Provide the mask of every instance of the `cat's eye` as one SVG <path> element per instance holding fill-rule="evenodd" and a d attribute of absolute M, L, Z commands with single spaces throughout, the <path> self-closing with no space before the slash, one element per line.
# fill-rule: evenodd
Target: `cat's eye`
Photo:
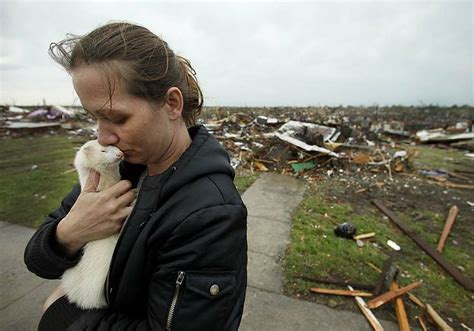
<path fill-rule="evenodd" d="M 106 151 L 105 150 L 101 150 L 101 152 L 105 153 Z"/>

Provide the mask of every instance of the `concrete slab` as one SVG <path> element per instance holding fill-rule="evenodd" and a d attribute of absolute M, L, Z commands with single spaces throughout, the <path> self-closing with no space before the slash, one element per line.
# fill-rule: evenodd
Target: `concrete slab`
<path fill-rule="evenodd" d="M 2 221 L 0 221 L 0 228 L 2 228 L 6 226 L 10 226 L 12 224 Z"/>
<path fill-rule="evenodd" d="M 0 329 L 3 331 L 29 331 L 36 330 L 40 319 L 42 315 L 41 311 L 44 300 L 59 283 L 59 281 L 54 281 L 44 280 L 40 285 L 0 311 Z"/>
<path fill-rule="evenodd" d="M 282 290 L 282 277 L 281 266 L 279 262 L 275 257 L 272 257 L 259 253 L 248 251 L 248 286 L 275 292 L 280 294 Z"/>
<path fill-rule="evenodd" d="M 29 272 L 23 262 L 23 252 L 28 241 L 34 232 L 34 230 L 29 228 L 12 224 L 12 225 L 2 227 L 0 233 L 0 248 L 2 252 L 0 259 L 0 264 L 2 267 L 0 271 L 1 286 L 0 297 L 0 309 L 4 308 L 27 293 L 36 288 L 44 281 Z"/>
<path fill-rule="evenodd" d="M 291 215 L 302 199 L 304 190 L 304 183 L 291 177 L 275 174 L 262 174 L 260 178 L 248 189 L 244 193 L 242 198 L 248 209 L 248 214 L 251 216 L 286 222 L 291 222 Z"/>
<path fill-rule="evenodd" d="M 260 290 L 253 288 L 248 288 L 245 306 L 241 324 L 239 331 L 252 331 L 257 330 L 262 331 L 313 330 L 352 331 L 368 331 L 372 329 L 363 316 L 364 315 L 345 311 L 337 311 L 323 305 L 295 299 L 287 297 L 283 295 Z M 392 322 L 380 321 L 383 326 L 385 331 L 398 331 L 398 325 Z"/>
<path fill-rule="evenodd" d="M 266 218 L 261 218 L 250 216 L 249 215 L 247 224 L 248 228 L 248 246 L 251 251 L 261 253 L 270 256 L 282 257 L 286 248 L 289 243 L 289 237 L 291 226 L 286 222 L 273 221 Z"/>

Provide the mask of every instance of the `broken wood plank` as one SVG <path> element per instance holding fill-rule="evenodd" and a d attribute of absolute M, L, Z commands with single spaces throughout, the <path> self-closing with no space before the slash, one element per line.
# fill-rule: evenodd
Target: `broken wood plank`
<path fill-rule="evenodd" d="M 410 300 L 416 304 L 425 311 L 426 307 L 424 303 L 413 294 L 409 292 L 407 294 Z"/>
<path fill-rule="evenodd" d="M 385 279 L 389 271 L 391 266 L 392 266 L 393 256 L 390 256 L 384 263 L 383 268 L 382 266 L 381 274 L 375 286 L 374 293 L 374 295 L 378 296 L 382 293 L 384 289 L 383 288 L 385 283 Z"/>
<path fill-rule="evenodd" d="M 416 318 L 419 322 L 423 330 L 424 331 L 429 331 L 423 318 L 421 317 L 423 316 L 416 316 Z"/>
<path fill-rule="evenodd" d="M 427 312 L 430 317 L 437 325 L 442 331 L 453 331 L 453 330 L 438 314 L 432 307 L 431 305 L 427 304 L 426 305 Z"/>
<path fill-rule="evenodd" d="M 374 232 L 370 232 L 372 233 L 367 233 L 358 235 L 353 237 L 353 239 L 358 240 L 366 239 L 374 237 L 377 234 Z"/>
<path fill-rule="evenodd" d="M 418 245 L 422 249 L 429 255 L 464 287 L 472 291 L 474 290 L 474 282 L 470 279 L 465 276 L 456 268 L 452 265 L 446 260 L 435 250 L 425 241 L 422 239 L 402 221 L 390 210 L 380 201 L 374 200 L 371 202 L 380 209 L 384 214 L 388 216 L 390 220 L 394 223 Z"/>
<path fill-rule="evenodd" d="M 371 268 L 380 273 L 382 272 L 382 270 L 370 262 L 366 262 Z"/>
<path fill-rule="evenodd" d="M 310 288 L 310 291 L 315 293 L 324 294 L 338 295 L 345 296 L 352 296 L 369 297 L 374 296 L 370 293 L 361 291 L 353 290 L 343 290 L 337 289 L 319 288 L 313 287 L 315 288 Z"/>
<path fill-rule="evenodd" d="M 364 300 L 360 297 L 355 297 L 356 302 L 359 308 L 365 317 L 374 330 L 375 331 L 382 331 L 384 330 L 381 324 L 367 306 L 367 305 Z M 353 290 L 352 286 L 348 286 L 349 290 Z"/>
<path fill-rule="evenodd" d="M 447 181 L 443 183 L 437 183 L 443 186 L 445 186 L 451 188 L 455 188 L 470 189 L 474 189 L 474 185 L 464 184 L 460 184 L 454 183 Z"/>
<path fill-rule="evenodd" d="M 403 301 L 404 300 L 400 297 L 396 297 L 398 298 L 395 298 L 395 309 L 400 331 L 409 331 L 410 327 L 407 315 Z M 392 281 L 391 286 L 391 290 L 395 291 L 400 289 L 396 281 Z"/>
<path fill-rule="evenodd" d="M 371 309 L 377 308 L 381 306 L 387 302 L 403 294 L 420 286 L 423 282 L 424 281 L 419 281 L 406 286 L 401 288 L 397 290 L 391 290 L 371 300 L 367 303 L 367 306 Z"/>
<path fill-rule="evenodd" d="M 316 278 L 303 275 L 296 275 L 295 277 L 305 280 L 317 283 L 343 286 L 347 286 L 349 285 L 355 288 L 363 290 L 372 291 L 374 290 L 374 285 L 368 284 L 364 284 L 352 282 L 347 281 L 338 279 Z"/>
<path fill-rule="evenodd" d="M 448 214 L 443 231 L 442 232 L 438 246 L 436 250 L 440 253 L 442 253 L 446 240 L 450 232 L 452 225 L 453 225 L 459 210 L 457 206 L 455 205 L 453 206 L 452 206 Z"/>

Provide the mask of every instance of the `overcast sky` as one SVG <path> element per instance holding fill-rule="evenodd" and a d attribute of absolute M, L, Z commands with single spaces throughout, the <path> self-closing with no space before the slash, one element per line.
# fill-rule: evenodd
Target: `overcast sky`
<path fill-rule="evenodd" d="M 41 104 L 44 97 L 47 103 L 78 104 L 70 79 L 66 72 L 50 59 L 47 50 L 50 43 L 64 38 L 66 33 L 83 34 L 111 20 L 124 20 L 145 26 L 166 40 L 175 52 L 188 58 L 196 69 L 205 97 L 205 105 L 250 106 L 369 105 L 474 104 L 473 74 L 473 2 L 438 1 L 342 2 L 247 2 L 243 3 L 217 2 L 100 2 L 80 1 L 67 3 L 59 2 L 30 1 L 26 2 L 0 0 L 0 104 Z"/>

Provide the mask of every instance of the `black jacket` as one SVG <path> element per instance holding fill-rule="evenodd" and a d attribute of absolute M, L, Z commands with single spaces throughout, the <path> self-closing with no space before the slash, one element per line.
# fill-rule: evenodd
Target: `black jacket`
<path fill-rule="evenodd" d="M 146 177 L 142 183 L 135 207 L 121 234 L 114 253 L 106 287 L 109 309 L 89 311 L 72 324 L 70 329 L 77 330 L 164 330 L 168 324 L 172 330 L 237 330 L 241 319 L 246 291 L 247 273 L 246 209 L 233 183 L 234 171 L 230 165 L 227 153 L 203 126 L 190 128 L 189 132 L 193 140 L 190 146 L 175 164 L 161 175 Z M 77 264 L 81 254 L 73 258 L 64 258 L 55 247 L 55 230 L 58 223 L 68 212 L 81 192 L 78 185 L 65 198 L 58 209 L 52 213 L 32 237 L 25 250 L 25 262 L 29 270 L 41 277 L 51 279 L 59 278 L 65 270 Z M 124 162 L 121 166 L 122 178 L 131 180 L 135 186 L 145 167 Z"/>

